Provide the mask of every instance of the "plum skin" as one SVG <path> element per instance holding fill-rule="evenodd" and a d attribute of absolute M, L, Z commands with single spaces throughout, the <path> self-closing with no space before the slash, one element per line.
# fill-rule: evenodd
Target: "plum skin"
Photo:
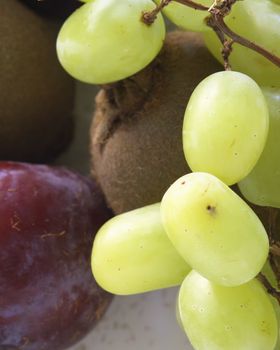
<path fill-rule="evenodd" d="M 0 162 L 0 340 L 0 349 L 15 348 L 27 350 L 62 350 L 78 341 L 90 330 L 103 314 L 112 297 L 98 286 L 92 276 L 90 265 L 91 248 L 94 236 L 100 226 L 112 216 L 104 201 L 102 194 L 94 182 L 78 174 L 63 168 L 57 168 L 41 165 L 31 165 L 22 163 Z"/>

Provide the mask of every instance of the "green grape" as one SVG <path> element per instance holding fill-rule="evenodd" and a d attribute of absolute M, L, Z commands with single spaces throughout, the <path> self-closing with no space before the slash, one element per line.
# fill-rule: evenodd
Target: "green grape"
<path fill-rule="evenodd" d="M 177 285 L 181 283 L 190 269 L 186 263 L 180 256 L 170 242 L 161 224 L 160 211 L 160 204 L 154 204 L 119 215 L 113 218 L 103 225 L 98 232 L 94 242 L 92 254 L 92 269 L 96 280 L 102 288 L 112 293 L 123 295 L 139 293 Z"/>
<path fill-rule="evenodd" d="M 280 350 L 280 339 L 279 335 L 280 329 L 279 327 L 280 323 L 280 310 L 279 303 L 274 297 L 270 297 L 270 299 L 274 308 L 275 313 L 276 315 L 278 327 L 278 335 L 277 342 L 275 346 L 274 350 Z"/>
<path fill-rule="evenodd" d="M 278 283 L 277 278 L 270 264 L 270 263 L 268 259 L 262 269 L 261 273 L 266 277 L 272 287 L 279 292 Z M 277 319 L 278 327 L 278 337 L 276 345 L 274 349 L 275 350 L 280 350 L 280 339 L 279 335 L 280 327 L 279 329 L 280 321 L 280 311 L 279 302 L 275 298 L 270 295 L 270 299 L 274 308 Z"/>
<path fill-rule="evenodd" d="M 184 326 L 182 322 L 182 320 L 180 314 L 179 296 L 178 294 L 176 302 L 176 307 L 175 311 L 176 315 L 176 320 L 181 330 L 184 331 Z"/>
<path fill-rule="evenodd" d="M 278 333 L 278 325 L 274 309 L 269 296 L 262 285 L 258 280 L 254 279 L 240 286 L 234 287 L 225 287 L 217 285 L 201 276 L 196 271 L 192 271 L 186 278 L 181 287 L 179 294 L 179 312 L 185 331 L 189 338 L 195 350 L 273 350 L 276 344 Z"/>
<path fill-rule="evenodd" d="M 269 261 L 267 260 L 262 269 L 261 272 L 268 280 L 272 287 L 278 290 L 278 284 L 277 279 L 274 273 Z"/>
<path fill-rule="evenodd" d="M 202 81 L 193 92 L 186 109 L 183 128 L 183 144 L 186 160 L 193 171 L 208 172 L 218 177 L 228 185 L 236 183 L 249 174 L 259 158 L 264 148 L 267 136 L 269 123 L 269 115 L 265 99 L 260 88 L 250 77 L 238 72 L 226 71 L 212 74 Z"/>
<path fill-rule="evenodd" d="M 270 264 L 269 261 L 267 261 L 264 266 L 261 272 L 268 280 L 270 284 L 275 290 L 279 291 L 277 278 L 276 277 Z M 277 319 L 278 327 L 278 336 L 277 343 L 274 349 L 275 350 L 280 350 L 280 339 L 279 335 L 280 327 L 279 329 L 280 321 L 280 310 L 279 303 L 274 297 L 270 296 L 270 299 L 274 308 Z"/>
<path fill-rule="evenodd" d="M 251 208 L 234 192 L 217 178 L 207 173 L 191 173 L 178 179 L 167 191 L 163 197 L 161 207 L 162 223 L 170 239 L 178 251 L 191 267 L 207 278 L 221 285 L 232 286 L 244 283 L 255 277 L 263 266 L 268 256 L 269 244 L 266 232 L 261 222 Z"/>
<path fill-rule="evenodd" d="M 183 29 L 192 31 L 201 32 L 211 30 L 206 24 L 204 20 L 209 14 L 208 12 L 200 10 L 196 10 L 185 5 L 172 1 L 165 8 L 164 6 L 163 12 L 169 20 L 179 27 Z M 213 4 L 213 0 L 199 0 L 199 4 L 209 7 Z M 155 0 L 158 5 L 162 0 Z"/>
<path fill-rule="evenodd" d="M 273 288 L 279 292 L 277 277 L 275 275 L 272 268 L 271 267 L 269 260 L 267 260 L 261 272 L 267 279 L 270 284 Z M 279 329 L 280 321 L 280 311 L 279 302 L 275 298 L 270 295 L 270 299 L 274 308 L 277 319 L 278 327 L 278 336 L 277 343 L 274 349 L 275 350 L 280 350 L 280 339 L 279 335 L 280 327 Z"/>
<path fill-rule="evenodd" d="M 231 12 L 225 19 L 226 24 L 236 33 L 261 46 L 276 55 L 280 57 L 280 10 L 279 1 L 263 0 L 247 0 L 245 1 L 237 1 L 232 8 Z M 234 70 L 240 71 L 249 75 L 261 85 L 268 86 L 276 86 L 280 87 L 280 69 L 275 65 L 260 54 L 250 49 L 235 43 L 233 46 L 233 50 L 230 56 L 230 62 Z M 206 44 L 212 53 L 222 62 L 221 49 L 221 44 L 216 35 L 213 31 L 207 31 L 204 36 Z"/>
<path fill-rule="evenodd" d="M 279 155 L 280 143 L 280 90 L 273 88 L 262 88 L 263 92 L 266 98 L 269 109 L 270 121 L 270 126 L 267 141 L 263 152 L 256 165 L 247 177 L 241 181 L 238 185 L 244 197 L 251 202 L 263 206 L 270 206 L 280 208 L 280 159 Z"/>
<path fill-rule="evenodd" d="M 150 0 L 92 0 L 84 5 L 73 13 L 66 21 L 62 27 L 58 36 L 57 43 L 57 51 L 59 60 L 67 72 L 77 79 L 88 83 L 101 84 L 113 82 L 127 77 L 139 71 L 152 61 L 158 53 L 162 46 L 165 34 L 165 28 L 162 16 L 159 14 L 153 24 L 149 25 L 142 22 L 142 13 L 153 10 L 156 5 Z"/>

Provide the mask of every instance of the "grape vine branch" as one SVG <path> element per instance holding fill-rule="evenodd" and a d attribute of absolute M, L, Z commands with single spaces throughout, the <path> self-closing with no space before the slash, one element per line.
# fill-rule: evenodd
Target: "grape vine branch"
<path fill-rule="evenodd" d="M 273 296 L 278 302 L 280 305 L 280 292 L 276 290 L 276 289 L 272 287 L 270 283 L 266 277 L 266 276 L 261 273 L 258 276 L 258 280 L 263 284 L 269 294 Z"/>
<path fill-rule="evenodd" d="M 206 24 L 212 28 L 215 32 L 222 44 L 222 49 L 221 51 L 224 62 L 224 66 L 226 70 L 230 70 L 229 57 L 232 51 L 233 44 L 236 43 L 253 50 L 266 58 L 280 68 L 280 57 L 279 57 L 268 51 L 264 48 L 232 31 L 225 22 L 224 19 L 230 12 L 232 7 L 238 0 L 215 0 L 211 6 L 209 7 L 202 5 L 191 0 L 161 0 L 158 6 L 153 11 L 144 13 L 142 17 L 143 22 L 149 25 L 153 23 L 158 13 L 165 7 L 169 5 L 172 1 L 179 3 L 197 10 L 209 12 L 209 15 L 205 17 Z"/>

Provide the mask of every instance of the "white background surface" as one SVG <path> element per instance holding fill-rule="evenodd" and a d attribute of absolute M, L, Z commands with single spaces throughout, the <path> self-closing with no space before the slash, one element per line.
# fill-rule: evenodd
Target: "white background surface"
<path fill-rule="evenodd" d="M 82 342 L 71 348 L 71 350 L 164 350 L 192 350 L 185 335 L 177 323 L 176 318 L 175 308 L 178 289 L 173 287 L 172 289 L 164 290 L 132 296 L 122 297 L 115 297 L 105 316 L 94 329 Z M 89 85 L 77 84 L 75 115 L 77 121 L 75 138 L 69 150 L 58 159 L 57 164 L 61 164 L 77 170 L 87 175 L 89 172 L 89 157 L 88 153 L 89 135 L 89 128 L 94 102 L 94 98 L 97 88 Z"/>
<path fill-rule="evenodd" d="M 177 288 L 165 290 L 133 296 L 115 297 L 105 316 L 87 338 L 70 350 L 133 350 L 188 350 L 192 349 L 188 342 L 186 337 L 176 321 L 175 311 L 175 307 L 177 292 Z"/>

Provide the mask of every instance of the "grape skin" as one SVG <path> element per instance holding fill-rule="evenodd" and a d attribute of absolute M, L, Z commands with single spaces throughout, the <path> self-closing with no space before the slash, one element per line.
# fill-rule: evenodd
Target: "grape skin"
<path fill-rule="evenodd" d="M 273 350 L 276 344 L 278 333 L 278 327 L 276 315 L 272 304 L 270 298 L 259 281 L 254 279 L 243 285 L 236 287 L 225 287 L 217 285 L 203 277 L 193 270 L 186 278 L 181 287 L 179 294 L 179 313 L 185 330 L 192 344 L 196 350 Z"/>
<path fill-rule="evenodd" d="M 248 281 L 256 276 L 263 266 L 268 256 L 269 244 L 266 232 L 260 220 L 249 206 L 235 193 L 217 178 L 210 174 L 204 173 L 191 173 L 180 178 L 166 191 L 161 203 L 161 213 L 163 226 L 174 246 L 191 267 L 210 280 L 225 286 L 239 285 Z"/>
<path fill-rule="evenodd" d="M 142 69 L 152 61 L 161 49 L 165 35 L 165 25 L 161 14 L 158 14 L 157 18 L 153 24 L 149 25 L 145 24 L 142 20 L 142 13 L 153 10 L 156 5 L 150 0 L 94 0 L 86 3 L 72 14 L 65 22 L 61 29 L 57 39 L 57 51 L 59 60 L 66 71 L 75 78 L 84 82 L 95 84 L 104 84 L 114 82 L 125 78 L 134 74 Z"/>
<path fill-rule="evenodd" d="M 198 32 L 204 32 L 212 29 L 206 25 L 204 19 L 210 14 L 205 11 L 196 10 L 179 3 L 171 2 L 165 8 L 164 6 L 163 12 L 166 17 L 176 25 L 181 28 L 187 30 Z M 200 0 L 199 3 L 208 7 L 212 6 L 213 0 Z M 155 0 L 156 3 L 159 4 L 161 0 Z"/>
<path fill-rule="evenodd" d="M 280 309 L 278 299 L 277 301 L 274 297 L 270 297 L 271 302 L 274 308 L 274 309 L 276 316 L 278 324 L 278 337 L 277 342 L 274 348 L 274 350 L 280 350 L 280 342 L 279 333 L 280 327 L 279 329 L 280 315 Z"/>
<path fill-rule="evenodd" d="M 270 126 L 267 141 L 264 150 L 261 155 L 261 156 L 256 165 L 247 177 L 238 184 L 240 190 L 245 198 L 252 203 L 263 206 L 268 206 L 280 208 L 280 160 L 279 156 L 280 142 L 280 90 L 277 88 L 263 88 L 262 90 L 266 98 L 269 109 L 270 122 Z"/>
<path fill-rule="evenodd" d="M 257 162 L 264 148 L 267 136 L 269 124 L 269 117 L 267 104 L 260 88 L 250 77 L 238 72 L 226 71 L 212 74 L 202 81 L 195 89 L 188 103 L 185 114 L 183 129 L 183 146 L 186 159 L 190 167 L 194 171 L 208 172 L 218 177 L 228 185 L 234 184 L 247 176 Z"/>
<path fill-rule="evenodd" d="M 179 285 L 190 270 L 190 268 L 177 252 L 169 240 L 161 224 L 160 211 L 160 204 L 155 204 L 119 215 L 110 220 L 99 230 L 95 239 L 92 254 L 92 269 L 96 280 L 102 288 L 112 293 L 123 295 L 134 294 Z"/>
<path fill-rule="evenodd" d="M 252 41 L 278 56 L 280 56 L 280 10 L 279 1 L 263 0 L 247 0 L 245 1 L 238 1 L 234 5 L 229 15 L 225 17 L 226 24 L 236 33 Z M 252 50 L 235 43 L 233 46 L 233 50 L 230 56 L 230 63 L 233 69 L 247 74 L 253 78 L 259 85 L 280 87 L 280 69 L 274 64 L 260 54 Z M 214 32 L 210 31 L 204 33 L 205 42 L 208 48 L 219 61 L 223 62 L 221 54 L 221 44 Z"/>

